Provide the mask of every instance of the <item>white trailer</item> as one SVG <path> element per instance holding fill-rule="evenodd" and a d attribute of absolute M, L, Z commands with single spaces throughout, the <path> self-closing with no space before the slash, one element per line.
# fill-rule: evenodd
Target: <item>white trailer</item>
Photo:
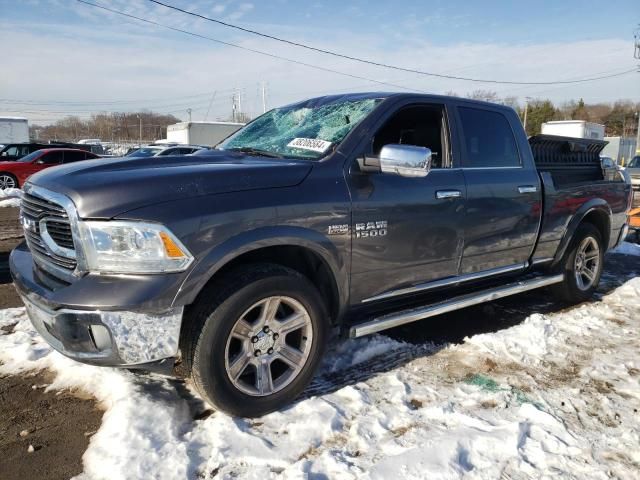
<path fill-rule="evenodd" d="M 0 144 L 6 145 L 12 143 L 21 143 L 29 141 L 29 132 L 28 121 L 26 118 L 18 117 L 0 117 Z"/>
<path fill-rule="evenodd" d="M 243 123 L 225 122 L 214 122 L 194 121 L 192 122 L 181 122 L 167 127 L 167 141 L 183 144 L 200 145 L 214 146 L 245 125 Z"/>
<path fill-rule="evenodd" d="M 566 121 L 553 121 L 542 123 L 541 133 L 543 134 L 578 138 L 593 139 L 600 140 L 604 139 L 605 126 L 600 124 L 579 120 L 570 120 Z"/>

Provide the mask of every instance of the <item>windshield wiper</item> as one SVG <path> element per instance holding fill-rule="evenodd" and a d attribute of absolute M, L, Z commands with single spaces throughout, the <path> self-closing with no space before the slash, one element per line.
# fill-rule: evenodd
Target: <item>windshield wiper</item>
<path fill-rule="evenodd" d="M 238 151 L 249 155 L 262 156 L 273 158 L 283 158 L 283 156 L 269 151 L 258 149 L 251 147 L 238 147 L 234 148 L 226 149 L 229 151 Z"/>

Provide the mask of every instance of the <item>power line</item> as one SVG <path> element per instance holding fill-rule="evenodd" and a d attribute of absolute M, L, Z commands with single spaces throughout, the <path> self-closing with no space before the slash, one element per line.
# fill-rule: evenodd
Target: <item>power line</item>
<path fill-rule="evenodd" d="M 148 103 L 170 99 L 173 100 L 177 100 L 204 97 L 208 97 L 212 94 L 209 92 L 204 92 L 204 93 L 182 96 L 161 97 L 153 99 L 149 99 L 102 101 L 59 101 L 55 100 L 49 101 L 25 99 L 12 99 L 0 98 L 0 103 L 8 103 L 30 105 L 61 105 L 59 106 L 68 105 L 105 105 L 132 104 Z M 234 91 L 233 87 L 228 89 L 218 90 L 220 92 Z"/>
<path fill-rule="evenodd" d="M 372 79 L 365 77 L 311 64 L 301 61 L 236 44 L 177 28 L 166 25 L 107 7 L 89 2 L 85 0 L 75 0 L 80 3 L 107 11 L 143 22 L 195 37 L 211 41 L 219 44 L 236 48 L 254 53 L 272 58 L 289 62 L 318 70 L 367 81 L 372 83 L 405 90 L 426 92 L 425 91 L 391 83 Z"/>
<path fill-rule="evenodd" d="M 543 85 L 566 84 L 584 83 L 617 76 L 622 74 L 606 76 L 599 76 L 574 80 L 562 80 L 530 82 L 503 80 L 482 79 L 444 74 L 437 73 L 403 67 L 361 58 L 293 41 L 236 25 L 193 12 L 155 0 L 147 0 L 158 5 L 208 21 L 239 30 L 248 33 L 312 51 L 379 67 L 427 76 L 448 79 L 481 83 L 523 85 Z M 623 73 L 629 73 L 636 70 L 634 69 Z M 81 0 L 77 0 L 83 3 L 88 3 Z"/>
<path fill-rule="evenodd" d="M 503 90 L 502 94 L 514 92 L 520 92 L 524 91 L 531 92 L 526 94 L 531 96 L 562 89 L 571 88 L 571 85 L 566 85 L 556 88 L 540 90 L 536 89 L 536 90 L 532 92 L 531 89 L 537 86 L 523 86 L 512 88 L 508 88 L 507 90 Z M 633 70 L 629 71 L 619 71 L 619 67 L 618 69 L 601 71 L 596 73 L 599 74 L 606 75 L 613 74 L 613 76 L 622 76 L 635 71 Z M 568 77 L 571 78 L 580 78 L 578 77 Z M 634 70 L 639 73 L 640 70 Z"/>
<path fill-rule="evenodd" d="M 0 105 L 0 109 L 4 111 L 12 111 L 16 112 L 23 111 L 26 113 L 42 112 L 47 113 L 67 113 L 71 114 L 76 113 L 91 113 L 95 114 L 106 113 L 127 113 L 135 110 L 129 110 L 124 112 L 118 111 L 110 111 L 103 109 L 93 109 L 93 110 L 69 108 L 61 110 L 43 109 L 13 110 L 6 110 L 4 107 L 8 106 L 23 105 L 19 102 L 14 104 Z M 161 105 L 155 105 L 151 107 L 136 107 L 140 110 L 160 111 L 161 110 L 181 107 L 186 108 L 205 103 L 207 102 L 206 98 L 198 101 L 186 103 L 182 102 L 178 103 Z M 218 99 L 211 103 L 219 104 L 223 102 L 223 99 Z"/>

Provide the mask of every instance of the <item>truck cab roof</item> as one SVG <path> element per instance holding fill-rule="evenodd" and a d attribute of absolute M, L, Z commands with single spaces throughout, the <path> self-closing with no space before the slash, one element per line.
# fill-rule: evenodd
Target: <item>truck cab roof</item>
<path fill-rule="evenodd" d="M 441 103 L 453 100 L 460 103 L 473 104 L 484 107 L 501 108 L 512 110 L 512 108 L 508 106 L 480 100 L 451 96 L 426 93 L 396 92 L 360 92 L 358 93 L 353 93 L 329 95 L 312 98 L 290 104 L 287 106 L 293 106 L 308 103 L 321 105 L 328 104 L 339 101 L 354 101 L 372 99 L 379 99 L 383 100 L 392 99 L 402 100 L 407 99 L 415 99 L 419 101 L 424 101 L 437 103 Z"/>

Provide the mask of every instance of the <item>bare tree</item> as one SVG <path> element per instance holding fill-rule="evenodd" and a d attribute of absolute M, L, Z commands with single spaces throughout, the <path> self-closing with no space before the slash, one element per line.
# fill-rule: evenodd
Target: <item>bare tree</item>
<path fill-rule="evenodd" d="M 489 90 L 477 89 L 468 94 L 467 98 L 478 100 L 488 101 L 489 102 L 498 103 L 499 99 L 498 94 L 494 91 Z"/>
<path fill-rule="evenodd" d="M 163 137 L 166 133 L 167 126 L 181 121 L 173 115 L 161 114 L 148 111 L 140 112 L 124 112 L 102 113 L 93 114 L 89 119 L 83 120 L 76 116 L 69 116 L 57 121 L 53 125 L 31 127 L 31 137 L 43 141 L 52 140 L 77 141 L 82 138 L 98 138 L 102 140 L 115 142 L 124 141 L 137 141 L 140 136 L 140 124 L 142 124 L 142 136 L 144 141 L 152 141 Z"/>

